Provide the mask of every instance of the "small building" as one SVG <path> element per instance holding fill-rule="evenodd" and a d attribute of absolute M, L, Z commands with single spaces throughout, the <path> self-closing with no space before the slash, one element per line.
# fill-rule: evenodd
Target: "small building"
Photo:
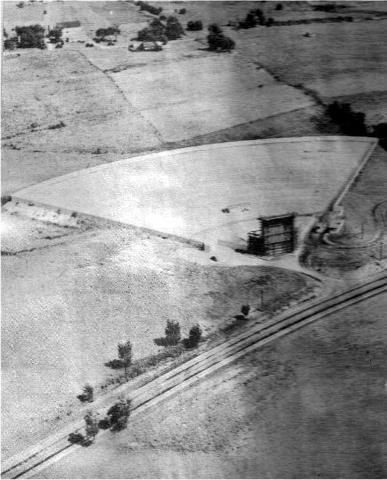
<path fill-rule="evenodd" d="M 150 51 L 159 51 L 163 50 L 162 43 L 158 41 L 145 41 L 143 42 L 135 42 L 130 45 L 129 44 L 128 50 L 134 52 L 139 51 L 137 52 Z"/>
<path fill-rule="evenodd" d="M 274 256 L 294 251 L 296 244 L 295 213 L 289 213 L 287 214 L 272 216 L 264 216 L 257 218 L 260 222 L 260 229 L 248 233 L 248 252 L 257 255 L 263 256 L 267 255 Z"/>

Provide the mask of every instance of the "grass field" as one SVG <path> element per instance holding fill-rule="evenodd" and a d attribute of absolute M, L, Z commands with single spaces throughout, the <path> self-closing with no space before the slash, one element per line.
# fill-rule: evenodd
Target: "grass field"
<path fill-rule="evenodd" d="M 340 312 L 281 339 L 248 356 L 149 412 L 145 417 L 133 418 L 126 431 L 101 437 L 91 448 L 78 451 L 39 473 L 40 478 L 195 478 L 386 478 L 387 455 L 385 447 L 386 429 L 386 379 L 387 371 L 385 315 L 387 298 L 386 294 Z"/>
<path fill-rule="evenodd" d="M 165 233 L 212 243 L 234 234 L 235 226 L 240 236 L 245 236 L 259 215 L 273 215 L 293 211 L 300 215 L 323 211 L 367 153 L 373 146 L 372 140 L 364 139 L 332 137 L 303 138 L 259 141 L 229 144 L 221 144 L 185 150 L 170 151 L 99 167 L 59 178 L 16 192 L 15 196 L 28 201 L 39 202 L 50 206 L 93 215 Z M 221 211 L 229 207 L 230 213 L 226 214 Z"/>
<path fill-rule="evenodd" d="M 193 324 L 200 323 L 205 335 L 219 328 L 240 312 L 241 304 L 248 303 L 256 307 L 262 288 L 268 305 L 276 305 L 298 295 L 305 295 L 305 289 L 315 285 L 313 281 L 302 274 L 274 268 L 240 267 L 228 267 L 214 264 L 203 266 L 184 260 L 176 254 L 177 244 L 164 240 L 132 235 L 123 229 L 98 230 L 81 233 L 71 229 L 58 227 L 5 214 L 2 219 L 4 229 L 2 249 L 14 254 L 2 256 L 2 406 L 3 410 L 2 439 L 3 456 L 7 457 L 34 443 L 71 418 L 80 406 L 76 398 L 87 381 L 97 387 L 113 372 L 103 364 L 117 356 L 117 342 L 128 339 L 132 340 L 134 357 L 140 358 L 158 351 L 152 339 L 163 336 L 167 319 L 179 321 L 184 337 Z"/>

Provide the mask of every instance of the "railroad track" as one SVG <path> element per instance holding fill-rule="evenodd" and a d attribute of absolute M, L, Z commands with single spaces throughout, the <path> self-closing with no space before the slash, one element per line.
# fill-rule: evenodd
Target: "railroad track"
<path fill-rule="evenodd" d="M 146 410 L 199 381 L 217 370 L 265 344 L 292 332 L 306 325 L 340 310 L 387 291 L 387 273 L 383 273 L 364 283 L 326 298 L 311 302 L 296 309 L 289 313 L 285 312 L 269 320 L 254 324 L 250 328 L 190 360 L 155 379 L 134 391 L 130 393 L 130 385 L 124 384 L 115 390 L 115 396 L 124 395 L 129 396 L 132 400 L 132 417 L 142 414 Z M 65 429 L 36 446 L 4 462 L 2 466 L 2 478 L 30 478 L 64 456 L 83 446 L 69 444 L 67 440 L 69 433 L 83 428 L 83 421 L 79 421 L 70 425 Z M 109 403 L 95 402 L 94 409 L 103 415 L 114 400 L 109 398 Z M 107 432 L 102 431 L 99 436 Z"/>

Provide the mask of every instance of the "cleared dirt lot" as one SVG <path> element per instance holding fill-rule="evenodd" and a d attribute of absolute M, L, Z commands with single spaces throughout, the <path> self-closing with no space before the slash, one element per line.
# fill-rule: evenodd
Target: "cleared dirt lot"
<path fill-rule="evenodd" d="M 39 478 L 185 478 L 386 478 L 387 454 L 385 447 L 387 425 L 385 413 L 386 408 L 387 342 L 384 313 L 387 307 L 387 296 L 383 295 L 326 318 L 250 355 L 223 371 L 156 408 L 145 417 L 133 419 L 126 431 L 101 437 L 93 446 L 70 455 L 39 474 Z"/>
<path fill-rule="evenodd" d="M 273 215 L 293 211 L 300 215 L 323 211 L 351 174 L 373 148 L 373 142 L 367 139 L 336 137 L 309 137 L 303 138 L 245 142 L 198 147 L 193 149 L 164 152 L 94 168 L 59 178 L 16 192 L 15 196 L 25 200 L 93 215 L 182 237 L 205 241 L 213 236 L 211 232 L 228 225 L 227 231 L 232 230 L 232 224 L 254 220 L 260 215 Z M 230 208 L 228 215 L 221 210 L 225 208 Z"/>

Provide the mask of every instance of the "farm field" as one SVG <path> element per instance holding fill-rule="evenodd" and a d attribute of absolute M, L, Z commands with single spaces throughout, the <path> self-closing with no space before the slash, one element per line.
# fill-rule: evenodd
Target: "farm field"
<path fill-rule="evenodd" d="M 5 60 L 3 70 L 3 98 L 2 110 L 3 126 L 2 133 L 5 144 L 14 148 L 41 151 L 62 152 L 80 152 L 92 153 L 98 149 L 102 152 L 135 149 L 155 146 L 160 143 L 152 128 L 132 106 L 127 103 L 115 84 L 101 72 L 88 62 L 79 51 L 53 52 L 35 53 Z"/>
<path fill-rule="evenodd" d="M 350 23 L 296 25 L 235 31 L 224 26 L 225 33 L 236 39 L 236 50 L 231 54 L 216 55 L 206 51 L 206 28 L 201 32 L 188 32 L 183 39 L 169 43 L 162 52 L 128 53 L 129 40 L 153 17 L 130 2 L 26 2 L 25 8 L 16 8 L 16 2 L 3 2 L 3 22 L 8 32 L 16 25 L 38 22 L 55 24 L 60 21 L 79 20 L 85 35 L 93 36 L 97 28 L 117 24 L 121 30 L 116 47 L 87 48 L 76 42 L 66 43 L 63 49 L 50 51 L 21 51 L 19 57 L 4 57 L 2 72 L 3 129 L 2 154 L 4 164 L 2 180 L 3 189 L 9 192 L 56 175 L 76 170 L 75 155 L 79 155 L 79 169 L 128 157 L 141 151 L 158 150 L 205 142 L 271 137 L 336 133 L 335 126 L 328 124 L 308 87 L 325 101 L 341 98 L 366 113 L 368 123 L 384 121 L 387 108 L 385 104 L 385 20 L 363 20 L 373 15 L 361 11 L 357 4 L 348 2 L 342 13 L 354 15 L 358 21 Z M 163 2 L 164 13 L 177 15 L 182 23 L 202 18 L 205 26 L 213 21 L 223 25 L 244 17 L 249 10 L 258 7 L 276 20 L 314 18 L 339 14 L 314 11 L 306 2 L 283 4 L 283 10 L 277 11 L 271 1 L 263 5 L 256 2 L 185 2 L 186 14 L 175 14 L 181 5 L 173 2 Z M 22 176 L 18 182 L 8 177 L 20 165 Z M 380 5 L 369 2 L 367 11 L 384 13 Z M 158 108 L 149 104 L 148 98 L 156 101 Z M 306 38 L 301 35 L 310 29 L 311 37 Z M 26 162 L 25 156 L 41 160 Z M 48 13 L 42 15 L 42 4 Z"/>
<path fill-rule="evenodd" d="M 385 478 L 387 461 L 385 446 L 385 433 L 387 429 L 386 409 L 387 341 L 384 312 L 387 308 L 387 295 L 366 301 L 326 318 L 260 349 L 154 409 L 145 416 L 131 419 L 127 430 L 116 434 L 109 433 L 97 440 L 95 445 L 75 452 L 39 473 L 40 478 L 176 478 Z"/>
<path fill-rule="evenodd" d="M 264 70 L 257 71 L 255 66 L 239 61 L 237 57 L 213 54 L 204 58 L 191 58 L 177 64 L 173 67 L 168 63 L 159 63 L 148 66 L 133 67 L 118 73 L 111 73 L 113 79 L 129 100 L 155 128 L 165 142 L 175 141 L 259 119 L 312 105 L 312 100 L 297 90 L 277 82 Z"/>
<path fill-rule="evenodd" d="M 239 235 L 247 234 L 251 221 L 262 215 L 275 215 L 294 210 L 299 215 L 310 214 L 324 210 L 362 160 L 374 147 L 374 140 L 351 137 L 344 139 L 337 137 L 308 137 L 213 145 L 160 153 L 89 169 L 62 177 L 16 192 L 15 198 L 101 217 L 172 235 L 217 243 L 220 228 L 224 237 L 234 233 L 234 223 L 238 226 Z M 230 209 L 228 213 L 221 212 L 226 208 Z"/>
<path fill-rule="evenodd" d="M 285 304 L 295 297 L 304 295 L 317 284 L 302 274 L 272 267 L 243 266 L 229 267 L 212 262 L 207 266 L 199 265 L 177 254 L 178 246 L 170 241 L 132 234 L 125 230 L 116 229 L 79 231 L 5 213 L 1 216 L 4 229 L 2 247 L 2 453 L 4 459 L 22 450 L 74 418 L 81 405 L 76 398 L 87 381 L 96 388 L 115 372 L 103 364 L 117 357 L 117 342 L 131 339 L 135 359 L 156 353 L 159 349 L 152 340 L 163 335 L 167 319 L 180 322 L 183 337 L 195 323 L 200 323 L 205 336 L 218 329 L 238 313 L 243 303 L 257 305 L 262 288 L 269 306 Z"/>
<path fill-rule="evenodd" d="M 372 30 L 368 21 L 344 23 L 339 27 L 335 24 L 317 24 L 274 27 L 265 30 L 255 29 L 240 32 L 239 44 L 243 53 L 273 74 L 280 80 L 291 85 L 298 85 L 312 90 L 324 101 L 328 102 L 333 98 L 337 99 L 351 95 L 355 103 L 357 94 L 362 100 L 363 113 L 370 114 L 369 121 L 385 121 L 387 113 L 385 102 L 387 67 L 387 20 L 372 21 Z M 380 93 L 377 116 L 374 115 L 375 104 Z M 308 38 L 302 37 L 307 31 L 312 35 Z M 297 45 L 296 53 L 293 45 Z"/>
<path fill-rule="evenodd" d="M 246 304 L 258 307 L 263 294 L 269 310 L 288 305 L 316 289 L 358 280 L 387 266 L 376 256 L 314 249 L 309 265 L 327 277 L 322 287 L 304 272 L 295 253 L 271 261 L 240 254 L 228 248 L 232 242 L 246 242 L 246 232 L 258 228 L 257 216 L 296 211 L 299 231 L 332 201 L 364 157 L 375 148 L 369 160 L 343 200 L 349 241 L 361 230 L 364 240 L 375 236 L 374 206 L 386 200 L 387 153 L 370 138 L 327 136 L 341 133 L 324 113 L 325 105 L 337 99 L 366 114 L 368 125 L 387 121 L 387 2 L 348 2 L 336 12 L 316 12 L 308 2 L 284 2 L 282 11 L 274 9 L 277 2 L 159 2 L 165 15 L 176 15 L 185 27 L 188 20 L 203 20 L 204 29 L 167 43 L 161 52 L 130 52 L 127 45 L 154 17 L 129 1 L 25 1 L 24 9 L 9 1 L 2 2 L 3 24 L 9 34 L 15 26 L 40 23 L 45 26 L 78 19 L 82 26 L 61 49 L 19 49 L 2 56 L 2 194 L 16 197 L 2 207 L 2 454 L 5 459 L 45 438 L 82 414 L 77 396 L 87 382 L 99 388 L 120 373 L 103 365 L 117 356 L 117 342 L 131 339 L 135 360 L 161 351 L 152 340 L 163 335 L 167 319 L 179 321 L 185 337 L 193 324 L 200 323 L 205 336 L 214 334 Z M 116 436 L 110 436 L 42 472 L 45 478 L 226 477 L 338 476 L 382 478 L 386 473 L 384 400 L 386 372 L 384 315 L 385 297 L 295 334 L 227 369 Z M 281 21 L 324 19 L 328 22 L 234 30 L 229 23 L 243 19 L 252 8 L 263 8 L 265 15 Z M 237 44 L 233 53 L 215 53 L 207 50 L 207 25 L 217 22 Z M 115 226 L 104 227 L 78 220 L 79 212 L 163 232 L 162 239 Z M 98 44 L 86 49 L 98 28 L 117 25 L 121 32 L 115 45 Z M 196 239 L 218 248 L 216 255 L 172 242 L 171 235 Z M 354 22 L 329 23 L 330 18 L 352 14 Z M 241 147 L 223 142 L 247 140 Z M 54 206 L 45 210 L 32 202 Z"/>

